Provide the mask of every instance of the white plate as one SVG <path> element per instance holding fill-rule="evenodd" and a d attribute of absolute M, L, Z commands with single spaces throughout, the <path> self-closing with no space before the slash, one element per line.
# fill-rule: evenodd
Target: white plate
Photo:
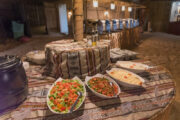
<path fill-rule="evenodd" d="M 86 76 L 85 81 L 86 86 L 97 96 L 103 98 L 115 98 L 119 96 L 117 95 L 119 95 L 121 91 L 119 86 L 114 80 L 107 76 L 100 74 L 96 74 L 95 76 L 91 76 L 90 78 L 90 76 Z M 89 87 L 88 82 L 90 80 L 95 77 L 106 78 L 107 79 L 111 82 L 113 82 L 118 88 L 118 93 L 114 96 L 112 96 L 112 97 L 101 94 L 97 92 L 91 88 Z"/>
<path fill-rule="evenodd" d="M 138 73 L 143 72 L 150 68 L 149 66 L 144 64 L 135 62 L 127 61 L 117 61 L 116 64 L 117 67 L 125 69 L 135 73 Z M 134 64 L 139 67 L 142 67 L 140 68 L 131 68 L 128 66 L 133 66 L 133 64 Z"/>
<path fill-rule="evenodd" d="M 50 110 L 52 112 L 56 114 L 69 114 L 67 113 L 63 113 L 57 112 L 51 109 L 51 108 L 48 103 L 50 101 L 48 96 L 50 95 L 50 92 L 53 87 L 56 83 L 61 81 L 65 79 L 60 78 L 56 80 L 50 88 L 47 95 L 46 99 L 48 107 Z M 84 90 L 83 97 L 84 95 L 84 99 L 83 99 L 81 104 L 80 104 L 78 108 L 74 109 L 73 112 L 79 109 L 84 102 L 84 101 L 86 97 L 86 89 L 84 83 L 79 79 L 81 78 L 75 77 L 71 80 L 78 80 L 81 85 L 83 85 Z"/>
<path fill-rule="evenodd" d="M 137 77 L 138 79 L 139 77 L 139 80 L 143 83 L 146 81 L 141 77 L 134 73 L 127 70 L 122 69 L 118 68 L 113 68 L 109 71 L 106 71 L 108 74 L 110 76 L 117 81 L 117 83 L 123 86 L 128 87 L 142 87 L 142 86 L 128 83 L 120 80 L 118 80 L 112 76 L 111 76 L 110 72 L 113 72 L 115 70 L 119 70 L 124 71 L 133 75 Z"/>

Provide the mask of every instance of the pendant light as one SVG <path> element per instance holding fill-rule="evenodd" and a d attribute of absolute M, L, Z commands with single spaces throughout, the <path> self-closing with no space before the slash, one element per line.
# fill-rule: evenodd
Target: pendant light
<path fill-rule="evenodd" d="M 115 8 L 115 3 L 113 2 L 111 2 L 110 6 L 111 10 L 114 10 Z"/>
<path fill-rule="evenodd" d="M 128 12 L 132 12 L 132 7 L 128 7 Z"/>
<path fill-rule="evenodd" d="M 125 6 L 123 4 L 122 8 L 122 11 L 125 11 Z"/>
<path fill-rule="evenodd" d="M 107 10 L 104 12 L 104 16 L 108 17 L 109 16 L 109 12 Z"/>
<path fill-rule="evenodd" d="M 93 0 L 93 7 L 98 7 L 98 0 Z"/>

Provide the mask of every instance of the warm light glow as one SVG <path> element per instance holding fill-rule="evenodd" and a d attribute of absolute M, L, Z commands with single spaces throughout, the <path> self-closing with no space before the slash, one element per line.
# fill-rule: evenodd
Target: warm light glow
<path fill-rule="evenodd" d="M 122 11 L 125 11 L 125 6 L 122 6 Z"/>
<path fill-rule="evenodd" d="M 128 7 L 128 11 L 131 12 L 132 12 L 132 7 Z"/>
<path fill-rule="evenodd" d="M 180 6 L 178 6 L 178 14 L 180 14 Z"/>
<path fill-rule="evenodd" d="M 104 13 L 105 16 L 108 16 L 109 14 L 108 10 L 107 12 L 106 10 Z"/>
<path fill-rule="evenodd" d="M 111 10 L 114 10 L 115 9 L 115 5 L 116 4 L 112 3 L 110 5 Z"/>
<path fill-rule="evenodd" d="M 72 16 L 72 12 L 70 10 L 68 13 L 68 16 Z"/>
<path fill-rule="evenodd" d="M 93 7 L 98 7 L 98 0 L 93 0 Z"/>

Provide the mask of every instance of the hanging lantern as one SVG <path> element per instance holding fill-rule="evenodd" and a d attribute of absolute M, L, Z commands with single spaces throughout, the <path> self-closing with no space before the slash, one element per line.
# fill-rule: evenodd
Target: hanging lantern
<path fill-rule="evenodd" d="M 122 11 L 125 11 L 125 6 L 122 6 Z"/>
<path fill-rule="evenodd" d="M 93 0 L 93 7 L 98 7 L 98 0 Z"/>
<path fill-rule="evenodd" d="M 110 5 L 111 10 L 114 10 L 115 8 L 115 3 L 113 1 Z"/>
<path fill-rule="evenodd" d="M 103 13 L 105 14 L 103 15 L 108 17 L 109 15 L 109 13 L 110 12 L 106 11 Z"/>
<path fill-rule="evenodd" d="M 72 16 L 72 12 L 70 10 L 68 13 L 68 16 Z"/>
<path fill-rule="evenodd" d="M 132 7 L 128 7 L 128 12 L 132 12 Z"/>

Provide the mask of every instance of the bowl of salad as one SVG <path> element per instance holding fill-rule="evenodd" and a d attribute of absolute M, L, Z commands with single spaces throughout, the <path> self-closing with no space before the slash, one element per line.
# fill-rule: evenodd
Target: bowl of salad
<path fill-rule="evenodd" d="M 86 89 L 84 83 L 77 77 L 72 78 L 74 79 L 65 79 L 59 78 L 51 87 L 48 92 L 47 99 L 47 103 L 48 107 L 53 113 L 58 114 L 65 114 L 70 113 L 74 111 L 75 111 L 80 108 L 84 101 L 86 96 Z M 80 97 L 78 94 L 80 91 L 82 94 Z M 73 111 L 71 111 L 73 105 L 75 105 Z M 76 104 L 73 103 L 77 102 L 76 103 Z"/>
<path fill-rule="evenodd" d="M 114 98 L 118 97 L 121 91 L 119 86 L 118 85 L 114 80 L 107 76 L 99 74 L 96 75 L 91 77 L 87 76 L 85 80 L 85 83 L 90 90 L 97 96 L 103 98 Z"/>

